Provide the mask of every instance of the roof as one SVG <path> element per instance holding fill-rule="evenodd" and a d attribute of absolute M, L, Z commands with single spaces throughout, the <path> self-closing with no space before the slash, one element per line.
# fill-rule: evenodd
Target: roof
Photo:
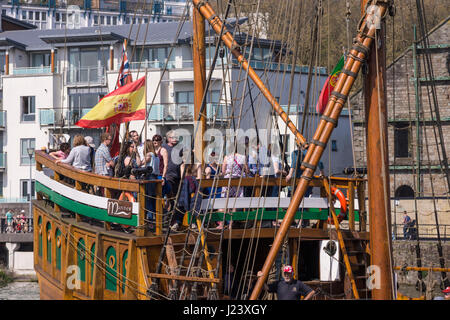
<path fill-rule="evenodd" d="M 191 43 L 193 34 L 192 25 L 191 21 L 181 22 L 168 22 L 154 23 L 138 25 L 134 24 L 111 26 L 104 26 L 86 27 L 77 29 L 27 30 L 6 31 L 1 34 L 3 39 L 8 39 L 10 46 L 19 48 L 26 51 L 49 50 L 56 47 L 93 44 L 98 45 L 103 44 L 108 45 L 126 39 L 130 39 L 130 45 L 165 45 Z M 236 21 L 235 19 L 229 19 L 227 25 L 228 30 L 231 32 Z M 274 43 L 269 40 L 260 40 L 260 44 L 269 46 Z M 244 41 L 247 37 L 242 34 L 235 39 Z M 243 22 L 247 19 L 239 19 L 238 24 Z M 206 28 L 210 28 L 207 24 Z"/>
<path fill-rule="evenodd" d="M 4 21 L 14 24 L 21 27 L 25 29 L 36 29 L 37 27 L 36 25 L 32 24 L 26 22 L 9 16 L 5 14 L 1 14 L 1 20 Z M 2 27 L 3 29 L 3 24 Z"/>

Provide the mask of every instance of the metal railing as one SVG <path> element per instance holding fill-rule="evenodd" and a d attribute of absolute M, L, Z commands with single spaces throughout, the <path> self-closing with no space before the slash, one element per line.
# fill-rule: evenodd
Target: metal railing
<path fill-rule="evenodd" d="M 415 223 L 413 226 L 405 228 L 403 224 L 393 224 L 393 231 L 392 238 L 395 240 L 437 240 L 437 228 L 436 224 L 420 224 L 418 227 Z M 440 224 L 439 229 L 440 236 L 442 241 L 446 241 L 450 240 L 450 225 Z"/>
<path fill-rule="evenodd" d="M 80 108 L 72 109 L 62 108 L 64 109 L 58 108 L 45 108 L 39 109 L 39 124 L 42 126 L 74 126 L 76 122 L 89 112 L 93 108 Z"/>
<path fill-rule="evenodd" d="M 173 103 L 173 104 L 167 103 L 169 104 L 155 104 L 150 107 L 148 105 L 149 114 L 148 119 L 153 122 L 157 122 L 164 121 L 162 122 L 181 121 L 194 121 L 194 104 Z M 225 104 L 213 103 L 207 103 L 206 108 L 207 120 L 225 121 L 230 117 L 231 107 Z"/>
<path fill-rule="evenodd" d="M 29 218 L 23 217 L 25 218 L 14 217 L 11 219 L 7 219 L 6 217 L 2 217 L 1 219 L 0 217 L 0 233 L 32 233 L 33 231 L 33 218 Z"/>
<path fill-rule="evenodd" d="M 106 74 L 105 67 L 83 67 L 81 68 L 70 68 L 67 72 L 67 84 L 71 85 L 76 84 L 90 85 L 97 84 L 106 84 Z"/>

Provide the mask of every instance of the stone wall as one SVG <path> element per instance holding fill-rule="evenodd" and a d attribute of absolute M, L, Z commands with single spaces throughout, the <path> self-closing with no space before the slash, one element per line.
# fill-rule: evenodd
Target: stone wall
<path fill-rule="evenodd" d="M 412 47 L 410 47 L 389 66 L 386 71 L 386 85 L 388 128 L 388 145 L 390 172 L 390 182 L 391 196 L 395 196 L 395 191 L 402 186 L 409 186 L 415 191 L 417 197 L 446 197 L 449 191 L 446 178 L 439 166 L 442 156 L 438 131 L 434 121 L 434 103 L 427 84 L 424 80 L 427 76 L 424 69 L 425 63 L 423 51 L 419 51 L 416 61 L 414 61 Z M 450 139 L 446 139 L 450 134 L 450 72 L 448 64 L 450 57 L 450 50 L 446 48 L 429 50 L 432 61 L 434 77 L 440 79 L 435 86 L 444 140 L 447 158 L 450 159 Z M 354 135 L 354 151 L 358 167 L 366 167 L 367 160 L 366 149 L 366 135 L 365 120 L 364 99 L 361 91 L 349 98 L 353 114 Z M 450 45 L 450 20 L 448 19 L 429 33 L 430 45 Z M 396 157 L 394 153 L 395 147 L 394 132 L 404 125 L 409 134 L 408 157 Z M 415 122 L 417 117 L 414 72 L 415 62 L 419 71 L 418 77 L 421 81 L 418 90 L 419 112 L 419 124 L 418 129 Z M 421 168 L 419 183 L 415 168 L 419 163 Z"/>
<path fill-rule="evenodd" d="M 416 241 L 403 241 L 397 240 L 392 242 L 393 251 L 394 266 L 404 266 L 413 267 L 417 266 L 416 251 Z M 437 241 L 420 241 L 420 249 L 422 265 L 424 267 L 440 267 L 437 245 Z M 418 279 L 418 271 L 407 271 L 409 272 L 396 271 L 398 282 L 400 284 L 415 285 Z M 430 280 L 427 274 L 431 274 L 432 281 L 436 281 L 437 284 L 440 284 L 441 273 L 437 272 L 423 272 L 425 284 Z M 449 267 L 448 262 L 450 258 L 450 242 L 442 242 L 443 251 L 443 255 L 446 260 L 446 267 Z"/>

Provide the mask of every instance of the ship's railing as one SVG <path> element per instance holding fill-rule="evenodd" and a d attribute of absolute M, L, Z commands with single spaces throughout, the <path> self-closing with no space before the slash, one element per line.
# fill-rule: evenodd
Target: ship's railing
<path fill-rule="evenodd" d="M 163 214 L 164 200 L 162 190 L 161 180 L 153 180 L 149 181 L 115 178 L 82 171 L 66 164 L 58 163 L 46 153 L 38 150 L 36 154 L 36 187 L 38 201 L 44 199 L 53 203 L 55 212 L 68 211 L 72 212 L 78 221 L 82 221 L 82 216 L 92 218 L 103 222 L 105 229 L 111 229 L 111 223 L 134 227 L 137 235 L 144 236 L 149 225 L 155 225 L 155 234 L 160 235 L 163 231 L 163 220 L 167 224 L 168 213 Z M 355 221 L 359 221 L 359 231 L 366 231 L 365 205 L 364 198 L 364 180 L 332 177 L 330 181 L 331 185 L 343 190 L 348 199 L 348 225 L 350 230 L 355 230 Z M 286 187 L 292 185 L 284 179 L 260 177 L 238 179 L 200 179 L 200 190 L 210 187 L 214 188 L 231 186 L 252 188 L 253 197 L 263 196 L 263 188 L 270 187 Z M 311 187 L 321 187 L 321 196 L 324 197 L 326 193 L 323 185 L 323 178 L 315 177 L 310 183 Z M 221 210 L 213 210 L 216 220 L 221 219 Z M 269 220 L 273 218 L 274 213 L 269 212 L 262 218 Z M 149 184 L 155 184 L 154 192 L 149 193 L 147 188 Z M 251 207 L 240 208 L 246 212 L 243 217 L 247 216 Z M 146 219 L 148 212 L 153 213 L 152 221 Z M 239 216 L 236 212 L 232 214 L 234 220 L 239 220 Z M 277 211 L 274 215 L 280 219 L 284 216 Z M 118 202 L 119 196 L 125 193 L 128 195 Z M 322 217 L 324 212 L 311 213 Z M 153 206 L 148 203 L 151 198 L 155 201 Z M 283 209 L 287 207 L 282 205 L 275 206 L 279 209 Z M 229 208 L 233 207 L 233 200 L 230 200 Z M 286 202 L 286 198 L 280 202 Z"/>
<path fill-rule="evenodd" d="M 82 216 L 102 221 L 107 230 L 111 228 L 111 223 L 118 224 L 134 228 L 136 235 L 141 236 L 145 235 L 147 226 L 146 221 L 146 215 L 149 210 L 146 200 L 146 184 L 155 184 L 155 193 L 156 203 L 155 210 L 157 216 L 162 216 L 162 191 L 161 180 L 138 180 L 114 178 L 83 171 L 66 164 L 58 163 L 44 151 L 36 150 L 35 156 L 36 160 L 36 183 L 37 199 L 49 201 L 53 204 L 55 212 L 67 211 L 73 213 L 77 221 L 82 221 Z M 118 200 L 122 194 L 123 200 Z"/>
<path fill-rule="evenodd" d="M 266 194 L 265 188 L 270 187 L 283 188 L 297 185 L 297 181 L 292 184 L 284 179 L 276 178 L 258 177 L 239 178 L 231 179 L 226 178 L 218 179 L 202 179 L 200 182 L 200 188 L 210 188 L 214 189 L 231 186 L 236 187 L 251 188 L 253 197 L 236 198 L 231 199 L 227 202 L 222 199 L 215 199 L 203 200 L 202 205 L 207 209 L 220 209 L 224 211 L 233 209 L 232 216 L 232 220 L 249 220 L 253 219 L 262 220 L 268 220 L 283 219 L 290 198 L 284 197 L 264 197 Z M 330 180 L 330 185 L 342 190 L 347 199 L 347 214 L 346 218 L 349 230 L 356 231 L 356 226 L 355 222 L 359 221 L 359 231 L 366 231 L 365 184 L 366 180 L 357 178 L 326 177 Z M 326 227 L 324 222 L 328 220 L 328 210 L 324 210 L 322 204 L 303 210 L 301 204 L 297 215 L 299 219 L 313 219 L 322 220 L 321 226 Z M 310 181 L 309 186 L 319 188 L 321 196 L 326 198 L 326 192 L 323 181 L 324 178 L 316 176 Z M 218 221 L 223 219 L 223 212 L 214 212 L 211 221 Z M 340 214 L 340 207 L 337 202 L 336 214 Z M 226 220 L 231 220 L 231 214 L 227 214 Z M 312 198 L 304 199 L 307 202 Z"/>

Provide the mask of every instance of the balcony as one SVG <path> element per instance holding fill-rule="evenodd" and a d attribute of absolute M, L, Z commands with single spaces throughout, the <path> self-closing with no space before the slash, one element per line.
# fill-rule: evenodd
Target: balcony
<path fill-rule="evenodd" d="M 149 114 L 148 118 L 150 122 L 190 122 L 194 121 L 194 104 L 155 104 L 150 107 L 148 105 Z M 206 108 L 207 120 L 212 121 L 225 121 L 229 118 L 230 114 L 229 106 L 222 104 L 211 103 L 207 103 Z"/>
<path fill-rule="evenodd" d="M 70 68 L 67 72 L 67 84 L 70 85 L 106 85 L 105 68 L 103 67 L 84 67 L 80 68 Z"/>
<path fill-rule="evenodd" d="M 47 74 L 51 74 L 51 67 L 49 66 L 41 66 L 39 67 L 25 67 L 21 68 L 15 67 L 13 70 L 13 75 L 34 75 Z M 55 66 L 55 68 L 55 74 L 57 71 Z"/>
<path fill-rule="evenodd" d="M 93 108 L 81 108 L 72 110 L 64 109 L 57 109 L 50 108 L 46 109 L 39 109 L 39 122 L 40 126 L 56 126 L 61 127 L 74 126 L 76 122 L 89 112 Z"/>

